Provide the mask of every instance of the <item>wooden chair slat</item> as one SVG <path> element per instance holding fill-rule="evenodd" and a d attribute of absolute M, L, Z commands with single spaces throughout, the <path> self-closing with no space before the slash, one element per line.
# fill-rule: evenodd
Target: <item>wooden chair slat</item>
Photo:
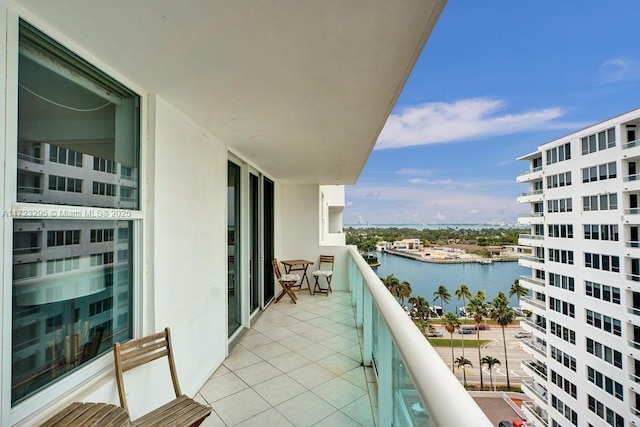
<path fill-rule="evenodd" d="M 51 418 L 44 423 L 41 427 L 48 427 L 53 426 L 59 423 L 71 412 L 75 410 L 78 406 L 83 404 L 80 402 L 74 402 Z"/>
<path fill-rule="evenodd" d="M 143 346 L 138 346 L 121 352 L 122 354 L 122 361 L 125 362 L 128 360 L 138 357 L 148 353 L 152 353 L 161 349 L 166 349 L 166 341 L 160 341 L 162 342 L 149 343 Z"/>
<path fill-rule="evenodd" d="M 166 341 L 166 335 L 163 331 L 152 335 L 147 336 L 136 339 L 131 340 L 120 344 L 121 350 L 123 352 L 135 347 L 137 347 L 155 341 L 161 340 L 161 339 Z"/>

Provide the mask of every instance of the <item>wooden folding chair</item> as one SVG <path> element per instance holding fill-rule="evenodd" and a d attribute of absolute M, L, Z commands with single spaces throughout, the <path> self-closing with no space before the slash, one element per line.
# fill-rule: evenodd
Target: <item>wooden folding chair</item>
<path fill-rule="evenodd" d="M 177 398 L 168 403 L 133 421 L 133 426 L 199 426 L 210 413 L 213 408 L 201 404 L 181 393 L 176 371 L 170 336 L 170 330 L 167 326 L 164 331 L 145 337 L 122 343 L 114 343 L 114 356 L 117 385 L 121 406 L 129 413 L 123 379 L 124 372 L 141 366 L 149 362 L 167 356 L 174 390 Z"/>
<path fill-rule="evenodd" d="M 320 258 L 318 270 L 311 272 L 312 276 L 314 276 L 315 280 L 314 291 L 314 295 L 316 292 L 325 294 L 328 296 L 329 292 L 332 292 L 331 285 L 332 273 L 333 275 L 334 259 L 335 257 L 332 255 L 321 255 Z M 327 284 L 327 288 L 322 288 L 319 282 L 319 277 L 325 277 Z"/>
<path fill-rule="evenodd" d="M 273 270 L 276 277 L 283 290 L 282 291 L 275 300 L 275 303 L 279 302 L 285 294 L 289 296 L 293 303 L 297 303 L 297 297 L 292 289 L 297 283 L 300 279 L 300 276 L 296 274 L 288 274 L 282 275 L 280 271 L 277 259 L 273 258 L 272 261 Z"/>

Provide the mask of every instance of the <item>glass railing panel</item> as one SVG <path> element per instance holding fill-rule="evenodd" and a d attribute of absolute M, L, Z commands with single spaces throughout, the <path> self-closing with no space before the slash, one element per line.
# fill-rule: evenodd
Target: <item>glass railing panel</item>
<path fill-rule="evenodd" d="M 640 214 L 640 208 L 631 208 L 629 209 L 624 209 L 624 213 L 627 215 L 636 215 Z"/>
<path fill-rule="evenodd" d="M 423 402 L 420 397 L 395 345 L 393 345 L 393 363 L 392 367 L 393 391 L 393 425 L 404 426 L 418 426 L 429 427 L 429 415 Z"/>
<path fill-rule="evenodd" d="M 635 175 L 631 175 L 623 177 L 623 181 L 626 182 L 634 181 L 639 180 L 640 180 L 640 174 L 633 174 Z"/>
<path fill-rule="evenodd" d="M 631 141 L 623 144 L 622 147 L 624 149 L 628 149 L 640 145 L 640 139 L 636 139 L 638 140 Z"/>
<path fill-rule="evenodd" d="M 366 347 L 367 340 L 372 340 L 370 348 L 367 352 L 371 352 L 377 380 L 377 425 L 418 426 L 444 426 L 465 425 L 471 418 L 474 422 L 474 426 L 492 426 L 488 418 L 420 332 L 359 253 L 353 246 L 350 250 L 352 266 L 350 270 L 351 291 L 358 294 L 353 296 L 352 303 L 367 305 L 359 310 L 367 314 L 363 323 L 363 336 Z M 449 407 L 450 399 L 456 399 L 457 411 L 451 411 Z M 367 316 L 373 321 L 367 323 Z"/>

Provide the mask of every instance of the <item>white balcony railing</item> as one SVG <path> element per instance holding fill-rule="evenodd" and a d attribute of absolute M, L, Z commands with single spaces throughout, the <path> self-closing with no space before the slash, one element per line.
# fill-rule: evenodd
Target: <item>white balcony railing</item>
<path fill-rule="evenodd" d="M 521 176 L 536 172 L 541 171 L 542 169 L 542 167 L 540 166 L 528 170 L 522 171 L 517 175 L 520 176 Z"/>
<path fill-rule="evenodd" d="M 623 144 L 622 147 L 623 149 L 627 149 L 640 145 L 640 139 L 636 139 L 638 140 L 631 141 Z"/>
<path fill-rule="evenodd" d="M 354 245 L 349 248 L 351 261 L 349 269 L 352 299 L 356 309 L 356 323 L 363 331 L 363 361 L 365 365 L 374 364 L 378 375 L 378 425 L 415 426 L 415 412 L 421 403 L 425 410 L 421 423 L 436 426 L 457 426 L 468 425 L 471 419 L 474 426 L 493 426 L 491 422 L 407 315 L 403 309 L 388 291 L 379 278 L 358 252 Z M 451 406 L 455 401 L 455 411 Z"/>
<path fill-rule="evenodd" d="M 547 402 L 547 390 L 543 387 L 534 382 L 536 381 L 523 380 L 521 383 L 522 387 L 525 392 L 529 391 L 544 402 Z"/>
<path fill-rule="evenodd" d="M 547 356 L 546 351 L 546 345 L 539 344 L 537 343 L 533 340 L 522 339 L 520 342 L 526 346 L 530 348 L 535 351 L 541 355 L 545 357 Z"/>
<path fill-rule="evenodd" d="M 537 324 L 530 320 L 526 318 L 521 318 L 520 320 L 521 324 L 525 324 L 530 326 L 535 329 L 543 333 L 546 333 L 546 329 L 542 326 Z"/>
<path fill-rule="evenodd" d="M 528 196 L 539 195 L 543 194 L 543 190 L 541 189 L 537 190 L 533 190 L 528 192 L 519 193 L 518 196 L 519 197 L 524 197 Z"/>
<path fill-rule="evenodd" d="M 540 240 L 544 240 L 544 236 L 542 235 L 523 234 L 519 234 L 518 238 L 521 239 L 529 239 Z"/>
<path fill-rule="evenodd" d="M 544 426 L 548 426 L 548 422 L 545 415 L 544 419 L 538 412 L 545 413 L 544 411 L 539 408 L 532 402 L 522 402 L 522 408 L 526 414 L 533 415 L 534 420 L 532 421 L 539 423 Z"/>
<path fill-rule="evenodd" d="M 540 263 L 544 263 L 544 258 L 541 258 L 533 256 L 521 256 L 520 259 L 523 260 L 535 262 Z"/>
<path fill-rule="evenodd" d="M 539 362 L 535 361 L 523 360 L 521 361 L 522 365 L 526 367 L 539 376 L 545 381 L 547 381 L 547 371 L 546 366 L 542 365 Z"/>
<path fill-rule="evenodd" d="M 544 310 L 546 307 L 545 302 L 539 300 L 534 298 L 531 296 L 524 296 L 520 298 L 521 302 L 525 302 L 531 305 L 535 306 Z"/>
<path fill-rule="evenodd" d="M 519 280 L 526 282 L 530 282 L 540 286 L 545 286 L 545 280 L 540 278 L 532 277 L 534 276 L 521 275 Z"/>

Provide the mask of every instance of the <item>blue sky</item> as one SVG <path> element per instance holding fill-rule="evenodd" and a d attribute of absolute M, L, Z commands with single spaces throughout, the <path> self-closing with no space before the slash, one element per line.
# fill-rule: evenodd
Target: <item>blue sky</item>
<path fill-rule="evenodd" d="M 496 222 L 516 223 L 518 215 L 528 208 L 516 203 L 517 194 L 528 190 L 525 185 L 516 183 L 516 174 L 528 168 L 528 163 L 514 159 L 536 150 L 539 145 L 590 125 L 640 107 L 640 0 L 524 1 L 502 0 L 450 0 L 441 15 L 356 185 L 346 187 L 345 224 L 367 223 L 374 224 L 462 224 Z"/>

